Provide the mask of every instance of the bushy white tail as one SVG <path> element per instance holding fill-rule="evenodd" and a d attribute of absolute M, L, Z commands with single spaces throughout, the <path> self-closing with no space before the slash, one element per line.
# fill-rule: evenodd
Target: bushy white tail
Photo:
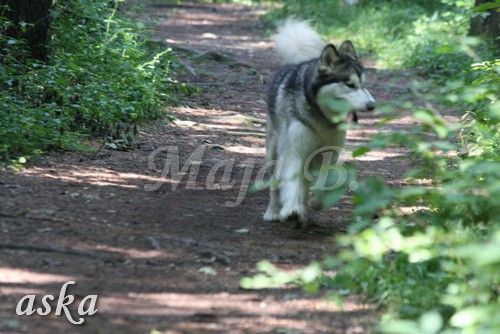
<path fill-rule="evenodd" d="M 319 57 L 326 44 L 319 35 L 319 34 L 312 29 L 308 22 L 299 20 L 292 18 L 288 18 L 282 26 L 278 29 L 278 33 L 275 37 L 278 55 L 280 56 L 283 64 L 295 64 Z"/>

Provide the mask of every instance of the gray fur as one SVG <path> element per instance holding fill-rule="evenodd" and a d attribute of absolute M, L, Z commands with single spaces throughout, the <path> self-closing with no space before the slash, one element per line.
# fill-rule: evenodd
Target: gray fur
<path fill-rule="evenodd" d="M 286 65 L 277 72 L 270 86 L 268 98 L 267 137 L 267 161 L 273 166 L 272 175 L 272 182 L 269 206 L 264 216 L 265 221 L 296 219 L 299 223 L 306 222 L 305 207 L 309 192 L 310 181 L 306 179 L 304 172 L 304 164 L 313 152 L 326 146 L 343 147 L 346 131 L 339 129 L 340 123 L 357 120 L 356 111 L 373 110 L 374 100 L 364 87 L 364 70 L 358 59 L 351 41 L 346 41 L 337 49 L 331 44 L 326 45 L 317 57 L 297 64 Z M 320 98 L 345 99 L 352 107 L 355 112 L 345 116 L 344 120 L 332 122 L 332 115 L 340 115 L 334 110 L 330 110 L 327 104 L 322 104 Z M 321 168 L 321 162 L 317 157 L 312 160 L 313 167 Z M 289 55 L 287 59 L 302 58 Z M 286 50 L 280 50 L 280 54 L 286 54 Z M 281 46 L 286 45 L 281 37 Z M 294 46 L 301 45 L 295 40 Z"/>

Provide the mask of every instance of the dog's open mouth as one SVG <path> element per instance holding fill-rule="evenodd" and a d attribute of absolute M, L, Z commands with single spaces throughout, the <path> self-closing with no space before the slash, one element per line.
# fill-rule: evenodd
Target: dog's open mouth
<path fill-rule="evenodd" d="M 352 111 L 348 113 L 347 118 L 347 122 L 350 123 L 358 123 L 358 117 L 356 112 Z"/>

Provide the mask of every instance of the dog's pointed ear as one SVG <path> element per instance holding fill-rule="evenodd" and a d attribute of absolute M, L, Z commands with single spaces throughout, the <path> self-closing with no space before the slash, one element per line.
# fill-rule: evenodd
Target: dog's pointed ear
<path fill-rule="evenodd" d="M 335 64 L 339 62 L 339 54 L 337 50 L 333 44 L 328 44 L 323 50 L 321 55 L 320 58 L 320 68 L 323 69 L 334 68 Z"/>
<path fill-rule="evenodd" d="M 353 59 L 357 59 L 357 56 L 353 45 L 351 41 L 349 40 L 347 40 L 343 42 L 340 47 L 339 50 L 340 53 L 349 57 Z"/>

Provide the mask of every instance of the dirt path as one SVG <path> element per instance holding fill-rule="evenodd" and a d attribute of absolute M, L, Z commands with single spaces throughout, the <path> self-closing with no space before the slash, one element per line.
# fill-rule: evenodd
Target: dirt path
<path fill-rule="evenodd" d="M 18 173 L 0 171 L 0 333 L 149 333 L 154 329 L 167 333 L 366 333 L 374 312 L 357 298 L 348 300 L 343 310 L 321 299 L 310 297 L 298 288 L 271 289 L 262 291 L 245 291 L 238 288 L 240 278 L 253 274 L 256 261 L 267 259 L 286 269 L 293 269 L 334 250 L 331 245 L 332 235 L 343 231 L 352 208 L 347 202 L 313 217 L 318 227 L 305 232 L 293 230 L 289 225 L 265 223 L 262 219 L 268 196 L 266 191 L 248 193 L 237 207 L 226 206 L 226 202 L 236 202 L 246 172 L 256 174 L 264 160 L 265 91 L 271 75 L 278 67 L 271 40 L 262 36 L 269 27 L 257 19 L 262 11 L 234 5 L 185 4 L 181 5 L 159 5 L 146 11 L 159 17 L 158 36 L 165 43 L 179 49 L 180 61 L 184 66 L 182 79 L 202 88 L 200 92 L 169 112 L 178 119 L 174 125 L 165 121 L 141 129 L 134 151 L 102 150 L 98 155 L 72 154 L 45 156 Z M 77 282 L 67 290 L 77 299 L 71 308 L 76 313 L 77 303 L 91 293 L 99 296 L 97 314 L 86 318 L 84 325 L 71 325 L 64 316 L 16 316 L 16 303 L 26 294 L 57 295 L 63 283 L 70 280 Z M 402 183 L 399 178 L 407 167 L 402 151 L 373 152 L 357 161 L 363 176 L 382 174 L 394 184 Z M 166 158 L 174 156 L 165 148 L 178 149 L 181 167 L 193 152 L 204 146 L 203 157 L 192 159 L 199 170 L 196 184 L 201 190 L 189 189 L 187 176 L 178 182 L 170 177 L 155 191 L 146 191 L 145 187 L 155 185 L 162 174 Z M 379 102 L 394 98 L 403 75 L 369 69 L 369 86 Z M 366 142 L 369 135 L 375 132 L 370 126 L 378 120 L 376 115 L 359 120 L 366 128 L 349 133 L 348 151 Z M 235 185 L 205 187 L 216 167 L 232 164 L 230 177 Z M 403 129 L 412 122 L 404 119 L 386 126 L 384 130 Z M 222 166 L 215 179 L 219 181 L 223 173 Z"/>

